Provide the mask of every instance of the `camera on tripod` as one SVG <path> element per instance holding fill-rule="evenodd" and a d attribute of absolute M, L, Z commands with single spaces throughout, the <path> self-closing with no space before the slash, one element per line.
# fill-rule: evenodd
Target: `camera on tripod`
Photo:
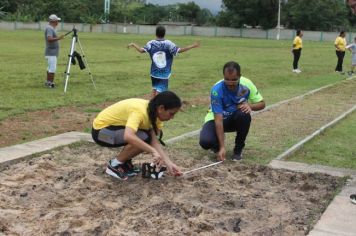
<path fill-rule="evenodd" d="M 69 78 L 70 74 L 70 70 L 71 64 L 76 65 L 76 61 L 78 61 L 78 64 L 81 70 L 85 69 L 86 67 L 88 70 L 88 72 L 94 87 L 96 90 L 96 86 L 88 64 L 81 44 L 79 38 L 77 31 L 77 29 L 73 25 L 73 29 L 65 34 L 65 36 L 70 35 L 68 34 L 73 33 L 72 36 L 72 41 L 69 55 L 68 56 L 68 60 L 67 67 L 65 73 L 65 81 L 64 92 L 66 92 Z M 81 53 L 80 55 L 76 50 L 75 52 L 75 44 L 78 43 L 80 47 Z"/>

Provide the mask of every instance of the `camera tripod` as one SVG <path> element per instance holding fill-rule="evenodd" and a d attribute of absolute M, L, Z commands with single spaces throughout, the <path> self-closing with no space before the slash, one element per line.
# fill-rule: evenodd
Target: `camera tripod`
<path fill-rule="evenodd" d="M 72 41 L 69 55 L 68 56 L 68 61 L 65 73 L 65 80 L 64 93 L 66 93 L 68 82 L 70 74 L 71 63 L 74 58 L 75 48 L 75 44 L 78 43 L 83 57 L 84 63 L 83 69 L 86 68 L 88 69 L 88 73 L 90 77 L 94 87 L 94 89 L 96 89 L 96 85 L 95 84 L 94 79 L 91 72 L 87 61 L 81 44 L 79 38 L 78 39 L 77 29 L 73 28 L 72 30 L 65 34 L 65 36 L 73 32 L 72 39 Z"/>

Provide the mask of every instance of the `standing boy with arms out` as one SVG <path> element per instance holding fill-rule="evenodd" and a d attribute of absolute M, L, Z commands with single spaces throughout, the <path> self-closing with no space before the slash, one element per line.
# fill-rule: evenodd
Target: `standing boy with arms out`
<path fill-rule="evenodd" d="M 151 65 L 151 69 L 150 76 L 151 74 L 152 87 L 151 98 L 164 91 L 168 91 L 168 80 L 171 74 L 171 69 L 173 62 L 173 57 L 178 54 L 200 46 L 200 42 L 195 42 L 195 43 L 186 47 L 182 48 L 177 47 L 173 42 L 164 38 L 166 30 L 163 26 L 158 26 L 156 29 L 156 39 L 150 41 L 142 48 L 137 45 L 138 44 L 132 43 L 128 44 L 128 48 L 133 47 L 140 53 L 148 52 L 152 61 Z"/>

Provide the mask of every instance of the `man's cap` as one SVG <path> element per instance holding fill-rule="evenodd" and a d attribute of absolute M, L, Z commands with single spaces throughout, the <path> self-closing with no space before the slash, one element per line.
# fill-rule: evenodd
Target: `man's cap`
<path fill-rule="evenodd" d="M 62 19 L 60 18 L 56 15 L 55 14 L 51 14 L 49 17 L 49 21 L 59 21 Z"/>

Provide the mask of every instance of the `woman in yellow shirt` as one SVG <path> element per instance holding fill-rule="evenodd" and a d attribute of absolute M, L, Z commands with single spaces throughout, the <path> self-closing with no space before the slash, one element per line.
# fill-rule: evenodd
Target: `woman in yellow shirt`
<path fill-rule="evenodd" d="M 165 165 L 170 173 L 174 175 L 181 175 L 182 173 L 178 167 L 171 161 L 160 145 L 157 135 L 161 135 L 162 122 L 167 121 L 174 118 L 174 116 L 179 110 L 182 104 L 180 98 L 174 93 L 170 91 L 166 91 L 159 94 L 150 101 L 143 99 L 134 98 L 121 101 L 114 104 L 101 111 L 93 121 L 92 136 L 95 142 L 101 146 L 110 147 L 119 147 L 124 146 L 121 152 L 113 159 L 109 161 L 106 171 L 107 174 L 119 179 L 126 179 L 132 176 L 137 175 L 140 169 L 133 166 L 131 159 L 143 152 L 151 153 L 157 166 Z"/>
<path fill-rule="evenodd" d="M 292 51 L 294 57 L 293 64 L 293 72 L 298 73 L 302 72 L 301 71 L 298 67 L 298 63 L 301 55 L 302 47 L 302 41 L 303 33 L 301 30 L 297 30 L 296 32 L 296 36 L 293 42 L 293 46 Z"/>
<path fill-rule="evenodd" d="M 346 45 L 346 38 L 345 40 L 346 33 L 343 31 L 341 31 L 339 35 L 336 39 L 334 44 L 335 44 L 337 58 L 338 58 L 337 64 L 335 69 L 335 73 L 336 72 L 342 73 L 343 69 L 342 67 L 343 65 L 343 60 L 345 55 Z"/>

